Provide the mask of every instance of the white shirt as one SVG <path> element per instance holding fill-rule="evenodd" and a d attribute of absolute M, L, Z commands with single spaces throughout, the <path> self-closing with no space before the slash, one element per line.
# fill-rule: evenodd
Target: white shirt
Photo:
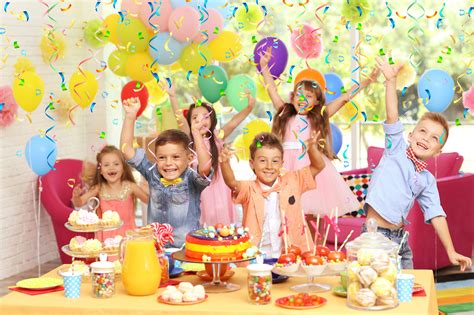
<path fill-rule="evenodd" d="M 264 197 L 264 221 L 262 237 L 259 248 L 261 252 L 263 252 L 267 258 L 277 258 L 281 256 L 282 239 L 279 235 L 281 228 L 281 216 L 279 206 L 279 192 L 271 192 L 266 199 Z M 259 182 L 260 185 L 263 191 L 271 190 L 271 187 Z M 277 179 L 272 187 L 278 184 L 278 177 Z"/>

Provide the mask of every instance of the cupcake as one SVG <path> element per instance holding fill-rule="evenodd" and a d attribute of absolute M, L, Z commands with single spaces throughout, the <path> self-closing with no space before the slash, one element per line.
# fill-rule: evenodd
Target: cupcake
<path fill-rule="evenodd" d="M 97 215 L 93 212 L 91 212 L 84 210 L 79 210 L 77 215 L 77 219 L 76 219 L 74 224 L 71 224 L 74 226 L 81 229 L 90 229 L 97 228 L 99 223 L 99 219 Z"/>
<path fill-rule="evenodd" d="M 70 241 L 69 245 L 69 249 L 73 252 L 81 252 L 85 242 L 86 242 L 87 239 L 85 237 L 79 236 L 74 236 Z"/>
<path fill-rule="evenodd" d="M 76 224 L 76 222 L 79 216 L 79 211 L 74 210 L 74 211 L 71 212 L 68 218 L 68 222 L 71 226 L 75 226 Z"/>
<path fill-rule="evenodd" d="M 118 252 L 121 240 L 124 238 L 118 234 L 116 237 L 110 238 L 105 239 L 103 243 L 103 250 L 108 253 L 116 254 Z"/>
<path fill-rule="evenodd" d="M 108 210 L 103 213 L 102 218 L 100 221 L 100 225 L 104 227 L 109 227 L 116 226 L 120 224 L 120 217 L 117 211 Z"/>

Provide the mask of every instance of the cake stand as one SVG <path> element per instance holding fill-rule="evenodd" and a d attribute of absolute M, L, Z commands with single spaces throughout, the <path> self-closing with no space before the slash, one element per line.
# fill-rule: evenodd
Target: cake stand
<path fill-rule="evenodd" d="M 206 288 L 206 292 L 213 293 L 222 293 L 236 291 L 240 289 L 240 285 L 228 282 L 225 282 L 220 279 L 220 272 L 222 264 L 235 263 L 245 262 L 256 258 L 254 257 L 243 259 L 223 261 L 204 261 L 188 257 L 185 254 L 185 250 L 181 250 L 172 254 L 172 257 L 177 260 L 184 262 L 196 263 L 211 264 L 212 266 L 212 281 L 201 284 Z"/>

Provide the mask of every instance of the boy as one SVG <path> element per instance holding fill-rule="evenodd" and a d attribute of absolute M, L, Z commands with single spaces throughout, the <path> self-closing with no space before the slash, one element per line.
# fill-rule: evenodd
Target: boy
<path fill-rule="evenodd" d="M 283 165 L 283 148 L 277 136 L 269 133 L 259 133 L 250 146 L 250 165 L 256 176 L 256 180 L 250 181 L 237 181 L 229 163 L 230 152 L 226 147 L 222 150 L 220 158 L 221 169 L 225 182 L 234 194 L 234 202 L 242 204 L 243 208 L 243 225 L 249 227 L 250 233 L 254 238 L 254 244 L 258 244 L 260 250 L 270 258 L 278 258 L 283 250 L 281 233 L 286 221 L 289 237 L 292 243 L 302 248 L 306 248 L 305 237 L 303 233 L 303 215 L 300 202 L 302 193 L 317 186 L 313 178 L 324 168 L 325 164 L 320 152 L 315 145 L 318 135 L 314 135 L 308 142 L 308 153 L 311 164 L 297 171 L 292 171 L 280 176 Z"/>
<path fill-rule="evenodd" d="M 385 59 L 377 58 L 377 63 L 386 79 L 386 119 L 384 126 L 386 137 L 384 154 L 372 177 L 364 208 L 367 214 L 367 219 L 372 218 L 377 221 L 379 231 L 392 240 L 399 243 L 404 232 L 403 226 L 408 223 L 406 219 L 415 199 L 417 200 L 424 213 L 425 221 L 432 224 L 444 246 L 451 262 L 456 265 L 460 265 L 463 272 L 471 263 L 471 259 L 458 254 L 455 250 L 448 229 L 445 213 L 441 207 L 435 177 L 425 169 L 427 165 L 425 159 L 439 155 L 449 135 L 448 123 L 439 113 L 425 113 L 408 137 L 408 146 L 403 139 L 403 127 L 398 115 L 398 103 L 396 91 L 396 80 L 400 65 L 390 65 Z M 412 253 L 406 241 L 400 250 L 402 269 L 413 269 Z M 367 231 L 364 224 L 362 231 Z"/>
<path fill-rule="evenodd" d="M 134 124 L 140 105 L 139 98 L 132 98 L 124 101 L 125 118 L 121 135 L 121 147 L 125 157 L 129 163 L 141 173 L 149 183 L 150 195 L 148 206 L 148 222 L 170 223 L 174 228 L 174 247 L 181 247 L 188 232 L 199 227 L 200 211 L 200 195 L 203 189 L 209 185 L 212 174 L 210 161 L 211 157 L 204 144 L 200 131 L 203 122 L 195 122 L 191 131 L 194 137 L 198 165 L 197 172 L 189 168 L 188 165 L 195 157 L 189 149 L 190 139 L 186 134 L 178 130 L 166 130 L 157 137 L 155 144 L 156 168 L 145 156 L 145 151 L 140 148 L 136 150 L 132 147 L 134 135 Z"/>

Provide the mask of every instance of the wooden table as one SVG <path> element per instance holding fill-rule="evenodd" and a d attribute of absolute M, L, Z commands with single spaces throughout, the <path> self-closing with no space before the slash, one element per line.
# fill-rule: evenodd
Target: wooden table
<path fill-rule="evenodd" d="M 329 300 L 325 306 L 311 310 L 289 310 L 275 306 L 273 302 L 277 298 L 295 293 L 289 290 L 290 286 L 305 282 L 305 278 L 291 278 L 286 282 L 272 286 L 272 303 L 267 305 L 254 305 L 249 303 L 246 287 L 247 271 L 243 268 L 236 268 L 236 273 L 229 281 L 241 285 L 241 290 L 228 293 L 215 293 L 209 294 L 208 300 L 202 303 L 188 306 L 175 306 L 162 304 L 157 302 L 157 296 L 165 289 L 159 289 L 153 296 L 139 297 L 130 296 L 125 293 L 121 280 L 116 283 L 116 293 L 111 299 L 101 299 L 93 298 L 90 280 L 83 283 L 80 299 L 66 299 L 63 291 L 34 296 L 13 292 L 0 299 L 0 314 L 45 314 L 50 315 L 59 314 L 63 315 L 82 314 L 86 315 L 101 314 L 119 315 L 124 314 L 203 314 L 207 315 L 214 314 L 222 315 L 243 314 L 301 314 L 306 313 L 333 314 L 363 314 L 363 311 L 354 310 L 347 307 L 345 298 L 338 297 L 329 291 L 318 294 Z M 426 292 L 427 297 L 414 297 L 411 303 L 402 303 L 395 309 L 377 312 L 385 314 L 438 314 L 433 275 L 432 270 L 411 270 L 406 272 L 415 274 L 415 281 L 423 286 Z M 337 285 L 339 281 L 338 276 L 317 278 L 317 282 L 329 284 L 332 286 Z M 203 283 L 196 275 L 188 275 L 177 279 L 181 281 L 189 281 L 195 284 Z M 59 277 L 56 269 L 44 276 Z"/>

